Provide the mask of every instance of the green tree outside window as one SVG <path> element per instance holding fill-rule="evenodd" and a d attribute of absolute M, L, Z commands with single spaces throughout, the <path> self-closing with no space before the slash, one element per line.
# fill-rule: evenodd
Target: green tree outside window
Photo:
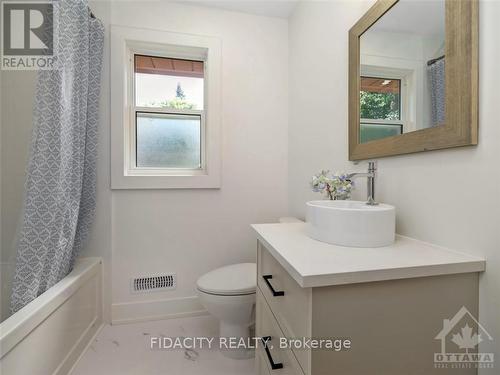
<path fill-rule="evenodd" d="M 361 91 L 360 94 L 360 118 L 365 119 L 400 120 L 400 95 L 392 93 L 384 93 Z"/>

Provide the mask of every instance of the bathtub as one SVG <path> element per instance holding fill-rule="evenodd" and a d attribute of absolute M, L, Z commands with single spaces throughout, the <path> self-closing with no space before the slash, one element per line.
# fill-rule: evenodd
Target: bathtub
<path fill-rule="evenodd" d="M 62 280 L 16 313 L 0 323 L 0 374 L 5 375 L 37 375 L 68 374 L 94 336 L 102 326 L 102 262 L 100 258 L 81 258 L 76 264 L 72 272 Z"/>

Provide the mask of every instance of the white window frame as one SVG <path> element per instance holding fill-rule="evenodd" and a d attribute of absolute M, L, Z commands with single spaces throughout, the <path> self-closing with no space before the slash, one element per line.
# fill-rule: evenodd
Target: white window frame
<path fill-rule="evenodd" d="M 401 84 L 400 88 L 401 92 L 400 103 L 400 120 L 382 120 L 360 119 L 360 123 L 377 123 L 389 125 L 393 125 L 402 124 L 404 133 L 410 132 L 416 130 L 416 116 L 418 100 L 415 83 L 418 77 L 416 71 L 412 69 L 407 69 L 367 65 L 361 65 L 360 70 L 360 75 L 369 77 L 389 79 L 388 77 L 400 80 Z"/>
<path fill-rule="evenodd" d="M 220 97 L 221 81 L 221 43 L 217 38 L 153 30 L 133 28 L 113 25 L 111 30 L 111 189 L 170 189 L 221 188 L 221 101 Z M 204 81 L 204 110 L 181 110 L 135 106 L 135 89 L 134 58 L 136 54 L 203 61 L 205 70 Z M 145 168 L 136 166 L 136 112 L 194 115 L 201 117 L 201 167 L 196 169 L 166 168 Z"/>
<path fill-rule="evenodd" d="M 375 73 L 371 74 L 364 72 L 361 75 L 361 77 L 377 78 L 386 79 L 392 79 L 400 81 L 400 95 L 399 112 L 400 118 L 399 120 L 379 119 L 368 119 L 360 118 L 360 123 L 372 124 L 393 125 L 402 125 L 403 131 L 404 132 L 408 123 L 407 118 L 407 94 L 406 96 L 407 86 L 406 77 L 401 75 L 393 74 L 385 74 Z"/>
<path fill-rule="evenodd" d="M 201 175 L 205 174 L 206 168 L 206 136 L 205 111 L 207 104 L 205 99 L 207 95 L 207 85 L 204 84 L 204 99 L 203 110 L 181 109 L 183 110 L 158 107 L 144 107 L 136 106 L 135 100 L 136 88 L 134 62 L 135 55 L 142 55 L 167 58 L 195 60 L 204 62 L 204 70 L 207 63 L 206 55 L 202 49 L 199 54 L 192 54 L 188 56 L 185 54 L 181 54 L 173 48 L 162 49 L 153 54 L 147 49 L 142 49 L 137 48 L 128 48 L 127 52 L 129 65 L 128 72 L 129 85 L 128 100 L 130 104 L 130 120 L 127 124 L 130 126 L 129 133 L 129 146 L 127 175 L 136 176 L 178 176 Z M 139 167 L 136 165 L 137 157 L 137 129 L 136 116 L 138 112 L 144 113 L 186 116 L 200 116 L 200 154 L 201 152 L 200 168 L 191 169 L 175 168 L 153 168 Z"/>

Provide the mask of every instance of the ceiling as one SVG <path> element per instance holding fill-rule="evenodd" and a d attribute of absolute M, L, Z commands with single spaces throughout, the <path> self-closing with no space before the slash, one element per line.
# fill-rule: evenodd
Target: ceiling
<path fill-rule="evenodd" d="M 288 18 L 293 11 L 299 0 L 257 0 L 253 1 L 241 0 L 179 0 L 179 2 L 202 6 L 222 9 L 258 15 L 283 18 Z"/>
<path fill-rule="evenodd" d="M 371 27 L 372 30 L 391 32 L 407 33 L 428 36 L 441 36 L 444 40 L 445 26 L 445 0 L 429 0 L 423 1 L 405 0 L 401 0 L 392 8 Z"/>

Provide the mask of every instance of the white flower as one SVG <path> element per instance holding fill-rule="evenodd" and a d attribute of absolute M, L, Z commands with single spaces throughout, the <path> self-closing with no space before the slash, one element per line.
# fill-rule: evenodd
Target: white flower
<path fill-rule="evenodd" d="M 351 194 L 352 186 L 352 182 L 347 179 L 347 174 L 343 172 L 339 173 L 339 172 L 332 174 L 327 170 L 323 170 L 318 174 L 313 176 L 311 180 L 311 187 L 314 192 L 321 192 L 325 194 L 328 198 L 332 200 L 341 199 L 349 199 Z"/>

